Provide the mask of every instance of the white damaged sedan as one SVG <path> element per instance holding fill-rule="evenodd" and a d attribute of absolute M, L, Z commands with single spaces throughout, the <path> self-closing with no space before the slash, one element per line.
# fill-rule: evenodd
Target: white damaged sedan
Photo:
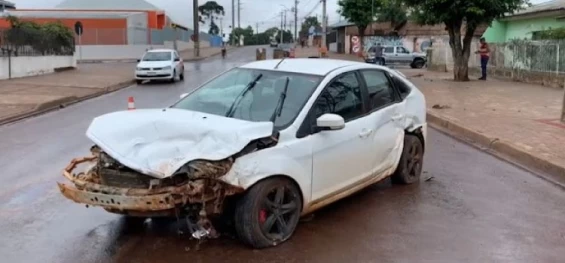
<path fill-rule="evenodd" d="M 86 133 L 95 145 L 91 149 L 92 156 L 74 159 L 65 169 L 63 174 L 71 183 L 58 183 L 60 191 L 65 197 L 78 203 L 101 207 L 113 213 L 142 218 L 169 216 L 185 219 L 194 238 L 218 237 L 216 226 L 228 223 L 244 243 L 256 248 L 274 246 L 291 238 L 301 217 L 390 176 L 393 182 L 409 184 L 419 181 L 422 169 L 427 129 L 425 100 L 423 94 L 399 72 L 384 67 L 363 63 L 326 59 L 284 59 L 253 62 L 224 72 L 188 94 L 181 95 L 182 99 L 169 108 L 115 112 L 94 118 Z M 80 172 L 74 172 L 80 164 L 89 164 Z"/>

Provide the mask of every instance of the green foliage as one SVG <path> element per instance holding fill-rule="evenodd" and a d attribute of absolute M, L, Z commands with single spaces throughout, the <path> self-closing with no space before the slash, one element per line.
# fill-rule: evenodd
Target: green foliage
<path fill-rule="evenodd" d="M 212 35 L 218 35 L 220 31 L 217 25 L 215 24 L 214 19 L 225 15 L 225 11 L 223 6 L 219 5 L 216 1 L 209 1 L 198 7 L 198 10 L 201 16 L 199 19 L 201 23 L 205 23 L 204 19 L 202 17 L 206 18 L 205 19 L 210 21 L 210 27 L 208 33 Z"/>
<path fill-rule="evenodd" d="M 523 8 L 528 4 L 528 0 L 471 0 L 467 1 L 455 0 L 403 0 L 407 5 L 414 8 L 414 10 L 419 10 L 415 14 L 420 23 L 432 25 L 444 23 L 448 26 L 452 24 L 456 24 L 464 21 L 473 28 L 482 24 L 490 24 L 494 19 L 503 17 L 507 14 L 510 14 Z"/>
<path fill-rule="evenodd" d="M 299 34 L 301 36 L 306 36 L 308 35 L 308 31 L 311 26 L 318 27 L 322 26 L 321 25 L 316 16 L 308 16 L 310 17 L 306 17 L 304 22 L 301 25 L 300 31 Z"/>
<path fill-rule="evenodd" d="M 15 52 L 14 55 L 18 56 L 18 52 L 25 49 L 29 50 L 30 47 L 43 55 L 50 54 L 60 55 L 73 54 L 74 50 L 74 32 L 59 21 L 42 24 L 40 24 L 30 21 L 23 21 L 13 16 L 9 16 L 5 19 L 10 23 L 11 28 L 4 32 L 4 43 L 1 44 L 8 47 Z"/>
<path fill-rule="evenodd" d="M 360 30 L 359 34 L 363 34 L 365 32 L 361 32 L 361 28 L 365 29 L 373 20 L 374 15 L 373 10 L 380 8 L 381 1 L 375 0 L 374 2 L 371 0 L 339 0 L 338 3 L 339 8 L 338 12 L 349 21 L 355 24 Z M 374 9 L 372 7 L 373 5 Z"/>
<path fill-rule="evenodd" d="M 554 29 L 550 28 L 545 30 L 539 31 L 534 33 L 535 39 L 536 40 L 561 40 L 565 39 L 565 27 L 560 27 L 562 28 L 556 28 Z"/>
<path fill-rule="evenodd" d="M 234 32 L 236 35 L 236 41 L 238 41 L 238 36 L 243 35 L 244 39 L 244 45 L 262 45 L 269 44 L 274 34 L 277 33 L 275 39 L 280 43 L 280 32 L 277 27 L 270 28 L 261 33 L 255 34 L 251 26 L 246 27 L 248 28 L 235 28 Z M 283 31 L 283 36 L 286 42 L 292 39 L 292 34 L 290 30 L 285 30 L 287 31 Z M 234 34 L 230 34 L 230 42 Z"/>
<path fill-rule="evenodd" d="M 408 21 L 407 8 L 405 4 L 402 0 L 377 0 L 374 2 L 379 2 L 377 5 L 375 17 L 378 22 L 390 22 L 392 28 L 397 31 Z"/>

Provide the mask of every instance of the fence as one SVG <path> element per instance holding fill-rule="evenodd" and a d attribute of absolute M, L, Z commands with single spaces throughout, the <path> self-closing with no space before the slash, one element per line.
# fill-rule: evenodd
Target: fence
<path fill-rule="evenodd" d="M 0 57 L 15 56 L 72 56 L 75 49 L 75 44 L 71 36 L 61 35 L 54 34 L 50 32 L 29 28 L 14 28 L 10 29 L 0 30 Z"/>
<path fill-rule="evenodd" d="M 135 27 L 130 27 L 126 28 L 85 28 L 81 37 L 76 36 L 75 41 L 81 45 L 162 45 L 167 41 L 172 41 L 177 40 L 186 42 L 190 42 L 191 35 L 193 34 L 193 30 L 186 30 L 168 28 L 160 29 L 154 29 Z M 200 41 L 211 42 L 212 35 L 203 33 L 199 33 Z"/>
<path fill-rule="evenodd" d="M 515 40 L 504 43 L 493 43 L 489 44 L 491 52 L 488 66 L 490 70 L 503 70 L 515 72 L 528 72 L 558 74 L 565 73 L 565 41 L 541 41 L 519 40 Z M 445 66 L 450 71 L 453 67 L 453 59 L 449 45 L 435 45 L 434 43 L 431 62 L 436 66 L 438 65 Z M 473 53 L 478 50 L 478 43 L 476 42 L 471 45 L 471 55 L 469 61 L 469 68 L 480 67 L 480 60 L 479 56 Z"/>

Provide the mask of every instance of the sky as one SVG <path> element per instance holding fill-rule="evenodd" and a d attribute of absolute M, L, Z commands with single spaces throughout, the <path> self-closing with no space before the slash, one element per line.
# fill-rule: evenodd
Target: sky
<path fill-rule="evenodd" d="M 281 19 L 280 13 L 285 7 L 289 9 L 294 6 L 294 0 L 240 0 L 241 4 L 240 22 L 242 27 L 250 25 L 255 29 L 258 23 L 260 32 L 273 26 L 280 27 Z M 192 0 L 146 0 L 164 11 L 176 22 L 191 28 L 193 27 L 192 16 Z M 300 22 L 305 16 L 312 15 L 318 15 L 321 22 L 322 6 L 318 0 L 300 0 L 298 4 L 298 17 Z M 63 0 L 8 0 L 15 3 L 17 8 L 53 8 Z M 231 11 L 232 0 L 216 0 L 219 4 L 223 6 L 226 12 L 222 22 L 225 33 L 229 31 L 228 26 L 230 26 L 232 18 Z M 340 17 L 337 12 L 338 8 L 337 3 L 338 0 L 327 0 L 327 10 L 329 25 L 340 21 Z M 294 14 L 288 10 L 287 15 L 287 24 L 294 20 Z M 548 0 L 530 0 L 534 4 L 550 1 Z M 201 30 L 206 32 L 206 25 L 201 25 Z M 206 2 L 206 0 L 199 0 L 200 5 Z M 237 8 L 236 10 L 236 28 L 237 26 Z M 236 8 L 238 0 L 235 0 Z M 299 28 L 301 23 L 298 23 Z"/>
<path fill-rule="evenodd" d="M 285 7 L 289 9 L 294 6 L 294 0 L 240 0 L 241 5 L 240 18 L 242 28 L 250 25 L 255 29 L 259 22 L 259 31 L 263 31 L 268 28 L 276 26 L 280 28 L 281 18 L 280 13 Z M 192 0 L 146 0 L 150 3 L 165 11 L 171 18 L 181 24 L 192 28 Z M 298 4 L 298 13 L 299 21 L 310 13 L 318 16 L 321 21 L 322 7 L 318 0 L 300 0 Z M 8 0 L 15 3 L 17 8 L 53 8 L 63 0 Z M 224 7 L 226 13 L 223 19 L 223 26 L 227 33 L 232 19 L 231 11 L 232 9 L 232 0 L 214 0 Z M 339 21 L 337 0 L 327 0 L 327 9 L 329 24 L 335 23 Z M 287 24 L 294 20 L 294 14 L 288 10 L 287 15 Z M 201 24 L 201 30 L 205 31 L 206 25 Z M 199 0 L 199 6 L 207 1 L 205 0 Z M 237 26 L 237 9 L 236 10 L 236 28 Z M 234 1 L 237 8 L 237 0 Z M 298 23 L 299 28 L 301 23 Z"/>

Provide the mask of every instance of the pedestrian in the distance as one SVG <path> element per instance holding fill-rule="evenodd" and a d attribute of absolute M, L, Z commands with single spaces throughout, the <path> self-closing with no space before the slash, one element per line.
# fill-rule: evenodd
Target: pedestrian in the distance
<path fill-rule="evenodd" d="M 375 48 L 375 62 L 379 65 L 384 65 L 385 63 L 384 64 L 383 52 L 383 48 L 380 43 L 377 43 L 376 47 Z"/>
<path fill-rule="evenodd" d="M 481 69 L 482 75 L 479 79 L 480 80 L 486 80 L 487 76 L 487 66 L 489 59 L 490 50 L 488 45 L 486 42 L 484 37 L 483 37 L 481 38 L 480 39 L 480 45 L 479 50 L 474 53 L 479 54 L 480 54 Z"/>

